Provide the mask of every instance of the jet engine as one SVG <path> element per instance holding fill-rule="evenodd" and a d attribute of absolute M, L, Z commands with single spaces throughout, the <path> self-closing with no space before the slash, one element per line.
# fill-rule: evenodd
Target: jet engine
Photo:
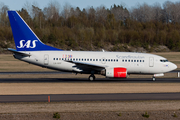
<path fill-rule="evenodd" d="M 127 69 L 122 67 L 116 67 L 112 68 L 106 68 L 105 71 L 103 71 L 100 73 L 106 76 L 106 77 L 117 78 L 126 78 L 127 76 Z"/>

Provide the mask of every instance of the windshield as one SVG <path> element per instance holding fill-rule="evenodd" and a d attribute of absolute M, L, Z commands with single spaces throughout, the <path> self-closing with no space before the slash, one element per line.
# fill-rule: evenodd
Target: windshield
<path fill-rule="evenodd" d="M 168 62 L 168 60 L 166 58 L 165 60 L 161 59 L 160 62 Z"/>

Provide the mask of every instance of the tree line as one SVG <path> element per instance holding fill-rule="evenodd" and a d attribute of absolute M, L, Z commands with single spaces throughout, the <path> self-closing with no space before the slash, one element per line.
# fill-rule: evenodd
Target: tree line
<path fill-rule="evenodd" d="M 109 8 L 102 6 L 96 8 L 92 7 L 85 8 L 81 10 L 79 7 L 74 8 L 69 4 L 65 4 L 62 8 L 57 1 L 51 1 L 47 6 L 42 9 L 39 8 L 37 3 L 29 4 L 31 3 L 26 2 L 20 11 L 19 9 L 18 12 L 31 28 L 35 32 L 42 42 L 49 44 L 62 49 L 87 50 L 93 50 L 102 49 L 111 45 L 115 47 L 111 51 L 119 50 L 118 45 L 125 45 L 137 47 L 142 47 L 148 50 L 149 46 L 153 46 L 162 45 L 167 46 L 170 50 L 175 51 L 180 51 L 180 2 L 172 2 L 168 1 L 164 2 L 162 6 L 158 3 L 151 5 L 145 4 L 139 4 L 132 8 L 128 9 L 122 5 L 113 5 Z M 5 48 L 11 46 L 12 43 L 14 43 L 7 12 L 9 9 L 7 5 L 0 3 L 0 47 Z"/>

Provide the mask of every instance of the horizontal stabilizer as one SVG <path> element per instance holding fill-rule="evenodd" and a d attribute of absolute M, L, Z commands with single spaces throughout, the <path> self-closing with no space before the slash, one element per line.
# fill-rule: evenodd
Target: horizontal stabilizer
<path fill-rule="evenodd" d="M 14 53 L 21 54 L 26 56 L 30 56 L 32 55 L 22 52 L 21 52 L 11 48 L 9 48 L 6 50 L 13 52 Z"/>

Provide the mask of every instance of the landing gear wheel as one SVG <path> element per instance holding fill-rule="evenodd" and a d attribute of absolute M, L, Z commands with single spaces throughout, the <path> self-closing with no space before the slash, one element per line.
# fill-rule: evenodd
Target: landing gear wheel
<path fill-rule="evenodd" d="M 156 79 L 155 77 L 152 78 L 154 82 Z"/>
<path fill-rule="evenodd" d="M 90 82 L 91 81 L 95 80 L 95 76 L 94 75 L 90 75 L 89 78 Z"/>

